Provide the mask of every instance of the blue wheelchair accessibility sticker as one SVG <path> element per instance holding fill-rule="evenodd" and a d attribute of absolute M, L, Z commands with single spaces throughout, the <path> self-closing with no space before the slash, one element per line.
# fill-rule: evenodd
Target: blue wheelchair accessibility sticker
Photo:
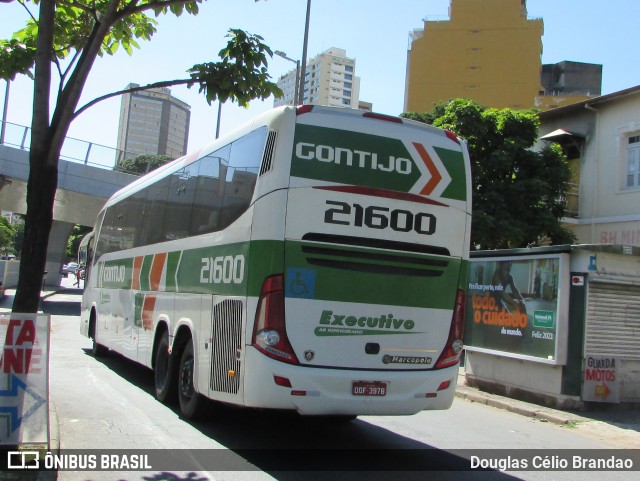
<path fill-rule="evenodd" d="M 288 268 L 286 275 L 286 282 L 285 293 L 286 297 L 305 298 L 311 299 L 315 297 L 315 293 L 316 271 L 312 269 Z"/>

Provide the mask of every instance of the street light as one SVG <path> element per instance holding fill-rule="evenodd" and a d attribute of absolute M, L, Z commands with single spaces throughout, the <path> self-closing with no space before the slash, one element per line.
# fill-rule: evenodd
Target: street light
<path fill-rule="evenodd" d="M 10 86 L 10 80 L 6 80 L 6 87 L 4 100 L 4 104 L 2 116 L 2 124 L 0 130 L 0 145 L 4 143 L 6 127 L 9 96 Z"/>
<path fill-rule="evenodd" d="M 299 104 L 302 105 L 304 98 L 304 87 L 306 72 L 306 62 L 307 54 L 308 38 L 309 30 L 310 8 L 311 0 L 307 0 L 307 4 L 305 26 L 304 38 L 303 45 L 302 62 L 300 78 L 299 91 L 298 90 L 299 96 Z"/>
<path fill-rule="evenodd" d="M 218 102 L 218 106 L 217 119 L 216 128 L 215 139 L 218 139 L 219 137 L 220 132 L 221 114 L 222 103 L 219 99 Z"/>
<path fill-rule="evenodd" d="M 275 51 L 274 54 L 284 59 L 292 62 L 296 64 L 295 79 L 294 93 L 293 102 L 294 106 L 298 101 L 299 83 L 300 65 L 300 61 L 291 59 L 287 56 L 285 52 L 281 51 Z"/>
<path fill-rule="evenodd" d="M 297 103 L 302 106 L 304 98 L 304 87 L 306 71 L 306 63 L 308 40 L 309 29 L 310 11 L 311 0 L 307 0 L 306 16 L 305 25 L 305 29 L 303 43 L 302 61 L 302 65 L 300 71 L 299 79 L 298 96 Z M 255 0 L 256 3 L 260 0 Z"/>

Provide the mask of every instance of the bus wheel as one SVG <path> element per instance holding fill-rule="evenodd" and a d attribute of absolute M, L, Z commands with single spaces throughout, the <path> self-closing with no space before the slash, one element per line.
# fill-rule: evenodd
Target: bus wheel
<path fill-rule="evenodd" d="M 203 403 L 200 394 L 195 391 L 194 386 L 194 363 L 193 342 L 190 338 L 185 347 L 180 362 L 178 381 L 178 395 L 181 412 L 186 419 L 194 419 L 198 417 L 199 413 L 199 408 Z"/>
<path fill-rule="evenodd" d="M 155 355 L 154 373 L 155 383 L 155 393 L 156 397 L 160 402 L 169 403 L 175 400 L 177 394 L 175 386 L 177 372 L 175 366 L 175 361 L 169 352 L 169 336 L 166 330 L 162 335 L 158 342 Z"/>
<path fill-rule="evenodd" d="M 108 348 L 100 344 L 96 340 L 96 334 L 95 332 L 96 328 L 96 324 L 93 312 L 92 314 L 90 322 L 89 335 L 92 340 L 92 347 L 91 354 L 95 357 L 103 357 L 107 355 L 109 350 Z"/>

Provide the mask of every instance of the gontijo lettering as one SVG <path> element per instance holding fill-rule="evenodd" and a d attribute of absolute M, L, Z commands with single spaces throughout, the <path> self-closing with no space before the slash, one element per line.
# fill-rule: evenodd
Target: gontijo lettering
<path fill-rule="evenodd" d="M 126 266 L 121 265 L 119 266 L 105 266 L 102 274 L 103 278 L 103 282 L 109 283 L 118 282 L 124 282 L 126 274 Z"/>
<path fill-rule="evenodd" d="M 325 145 L 319 145 L 303 142 L 299 142 L 296 146 L 296 157 L 307 160 L 316 160 L 321 162 L 365 168 L 387 172 L 395 172 L 406 175 L 411 174 L 412 166 L 412 161 L 402 157 L 388 156 L 387 160 L 379 159 L 377 153 Z"/>

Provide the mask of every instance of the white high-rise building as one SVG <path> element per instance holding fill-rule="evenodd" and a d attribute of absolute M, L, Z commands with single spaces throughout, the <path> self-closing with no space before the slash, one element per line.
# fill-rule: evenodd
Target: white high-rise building
<path fill-rule="evenodd" d="M 176 158 L 186 154 L 190 119 L 190 106 L 171 95 L 170 88 L 156 88 L 147 90 L 124 94 L 122 98 L 118 136 L 118 149 L 125 152 L 128 158 L 137 154 L 162 154 Z M 126 88 L 134 88 L 140 86 L 136 84 L 129 84 Z"/>
<path fill-rule="evenodd" d="M 337 48 L 331 48 L 309 60 L 306 69 L 304 88 L 304 99 L 303 103 L 327 106 L 337 106 L 357 109 L 363 107 L 359 100 L 360 78 L 355 75 L 356 60 L 346 57 L 346 50 Z M 274 106 L 289 105 L 297 104 L 295 97 L 296 89 L 296 70 L 294 69 L 278 79 L 277 85 L 283 90 L 283 97 L 274 101 Z"/>

